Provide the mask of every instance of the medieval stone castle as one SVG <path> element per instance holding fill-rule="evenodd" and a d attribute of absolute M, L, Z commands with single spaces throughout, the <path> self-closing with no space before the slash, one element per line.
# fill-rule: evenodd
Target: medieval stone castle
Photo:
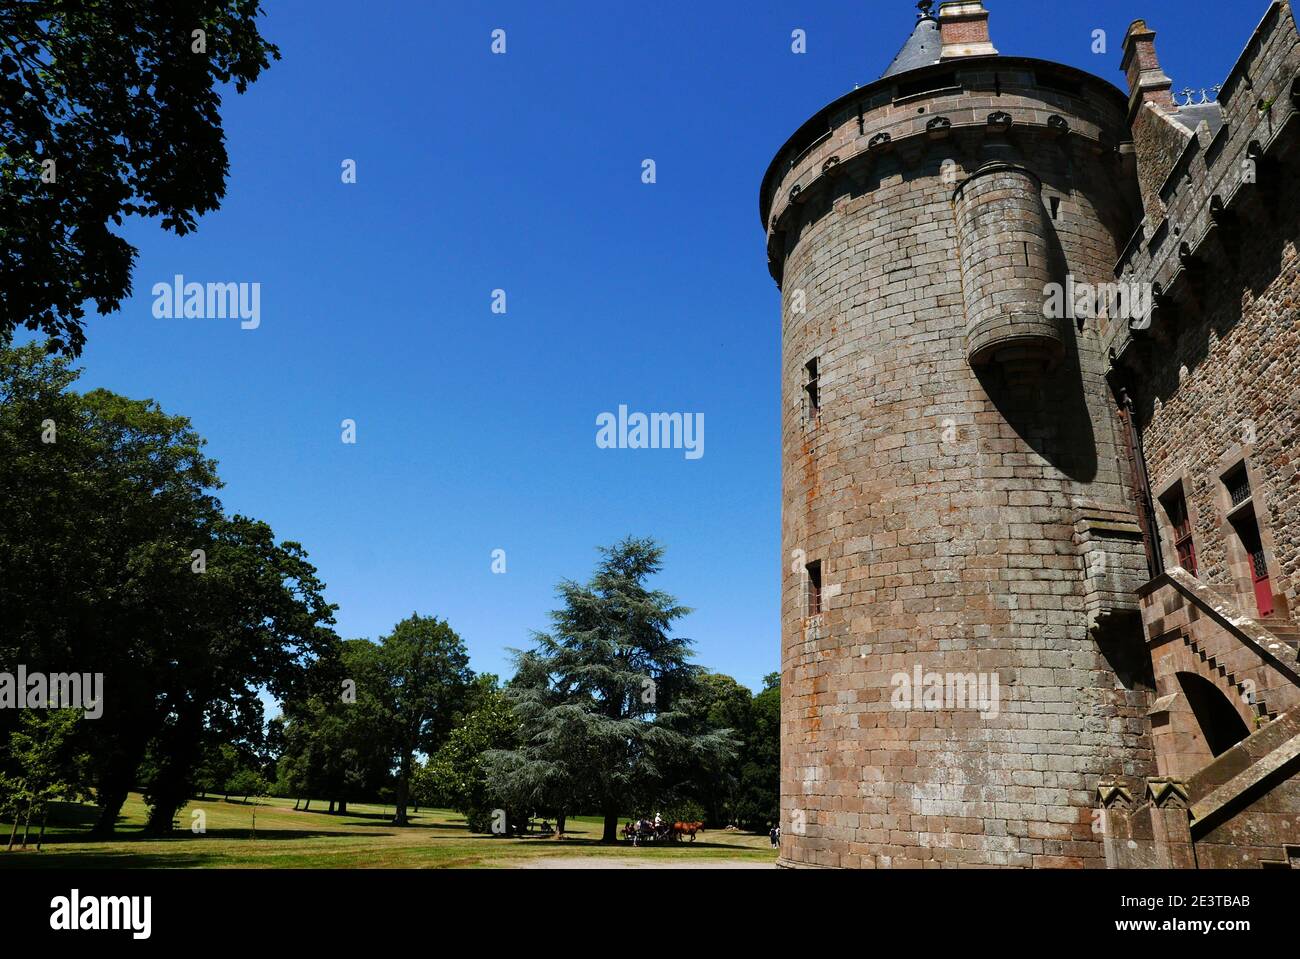
<path fill-rule="evenodd" d="M 1121 52 L 1128 93 L 1074 67 L 997 52 L 983 2 L 923 3 L 915 30 L 883 77 L 825 106 L 780 149 L 761 186 L 770 268 L 783 297 L 783 865 L 842 867 L 1300 867 L 1300 408 L 1300 40 L 1291 3 L 1258 1 L 1263 17 L 1215 98 L 1175 93 L 1144 20 L 1129 26 Z"/>

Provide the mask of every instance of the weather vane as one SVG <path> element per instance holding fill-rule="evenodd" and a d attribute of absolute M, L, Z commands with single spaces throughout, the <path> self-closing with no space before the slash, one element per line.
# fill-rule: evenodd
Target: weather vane
<path fill-rule="evenodd" d="M 933 0 L 921 0 L 917 4 L 921 18 L 930 18 L 933 5 Z"/>

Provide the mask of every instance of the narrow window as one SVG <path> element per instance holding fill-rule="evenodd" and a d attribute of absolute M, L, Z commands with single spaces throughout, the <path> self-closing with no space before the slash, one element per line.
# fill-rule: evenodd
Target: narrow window
<path fill-rule="evenodd" d="M 1183 488 L 1180 484 L 1164 496 L 1162 501 L 1173 530 L 1174 543 L 1178 558 L 1179 565 L 1193 575 L 1197 573 L 1195 549 L 1191 525 Z"/>
<path fill-rule="evenodd" d="M 821 561 L 815 561 L 806 565 L 807 581 L 807 617 L 819 616 L 822 611 L 822 588 Z"/>
<path fill-rule="evenodd" d="M 1275 609 L 1266 553 L 1263 546 L 1258 522 L 1253 505 L 1244 506 L 1240 511 L 1236 509 L 1251 500 L 1252 494 L 1247 466 L 1243 463 L 1222 478 L 1234 510 L 1230 519 L 1246 558 L 1247 571 L 1251 583 L 1258 612 L 1263 619 L 1271 616 Z"/>
<path fill-rule="evenodd" d="M 818 359 L 814 358 L 805 365 L 806 375 L 805 387 L 807 420 L 811 423 L 817 419 L 820 409 L 820 395 Z"/>
<path fill-rule="evenodd" d="M 1229 494 L 1232 506 L 1236 508 L 1252 496 L 1248 474 L 1244 463 L 1223 479 Z"/>

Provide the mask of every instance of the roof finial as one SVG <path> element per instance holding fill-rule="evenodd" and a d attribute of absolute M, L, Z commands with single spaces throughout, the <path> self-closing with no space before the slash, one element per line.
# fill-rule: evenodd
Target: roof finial
<path fill-rule="evenodd" d="M 933 0 L 921 0 L 916 4 L 920 12 L 917 19 L 932 19 Z"/>

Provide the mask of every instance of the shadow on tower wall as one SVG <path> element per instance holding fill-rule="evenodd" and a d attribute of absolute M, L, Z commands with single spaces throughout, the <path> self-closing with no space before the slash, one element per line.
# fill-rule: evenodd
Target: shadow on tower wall
<path fill-rule="evenodd" d="M 1033 384 L 1009 384 L 996 362 L 976 369 L 976 375 L 987 396 L 1020 438 L 1055 469 L 1076 482 L 1088 483 L 1094 480 L 1098 471 L 1096 439 L 1082 379 L 1077 330 L 1072 322 L 1059 320 L 1065 349 L 1062 361 Z M 1041 209 L 1049 249 L 1051 281 L 1064 285 L 1068 267 L 1065 254 L 1054 226 L 1046 211 Z"/>

